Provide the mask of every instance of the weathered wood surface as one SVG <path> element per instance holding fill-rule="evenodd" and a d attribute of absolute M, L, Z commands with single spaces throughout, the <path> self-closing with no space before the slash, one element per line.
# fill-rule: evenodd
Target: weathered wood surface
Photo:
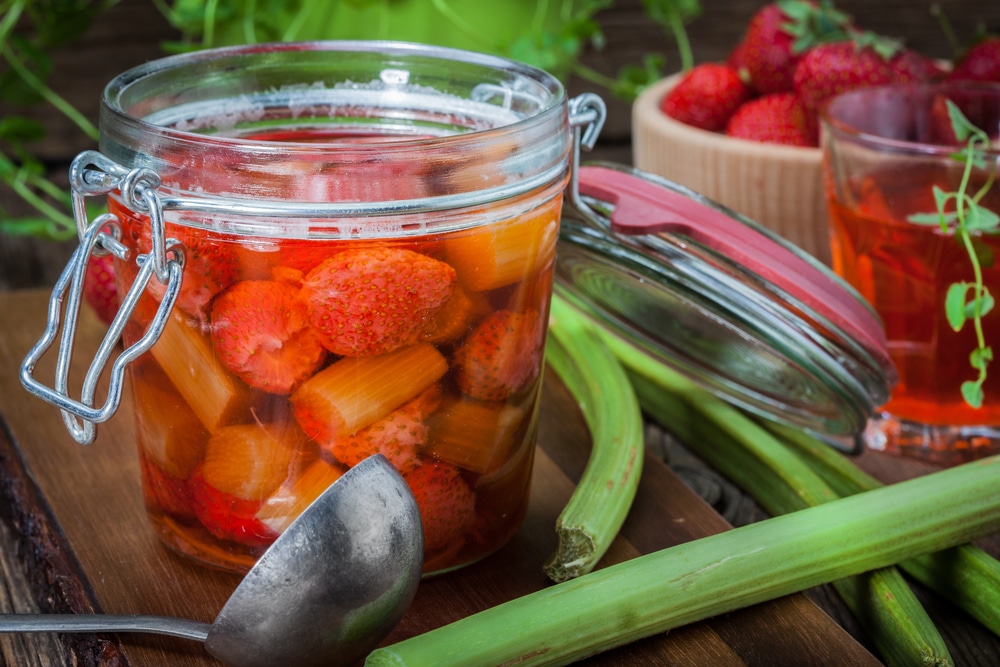
<path fill-rule="evenodd" d="M 40 330 L 46 302 L 44 290 L 0 292 L 0 309 L 22 315 L 0 330 L 0 418 L 8 427 L 0 433 L 0 478 L 15 547 L 0 543 L 2 551 L 14 550 L 26 569 L 32 591 L 47 611 L 98 611 L 123 614 L 167 614 L 211 622 L 239 579 L 191 564 L 160 545 L 147 522 L 142 501 L 128 395 L 119 416 L 100 426 L 97 442 L 85 448 L 71 441 L 54 409 L 27 394 L 18 382 L 17 367 Z M 389 640 L 411 635 L 548 585 L 540 567 L 556 547 L 554 522 L 585 466 L 589 437 L 576 406 L 552 373 L 545 385 L 538 456 L 528 517 L 514 541 L 497 554 L 463 570 L 423 582 L 414 604 Z M 802 593 L 671 631 L 588 660 L 593 665 L 844 665 L 876 665 L 880 662 Z M 727 529 L 730 525 L 654 454 L 648 454 L 639 494 L 624 528 L 602 565 Z M 123 635 L 116 637 L 83 637 L 67 643 L 69 664 L 173 665 L 179 667 L 213 665 L 196 643 L 168 638 Z M 88 311 L 82 319 L 80 350 L 93 349 L 103 329 Z M 42 363 L 38 378 L 51 371 L 52 363 Z"/>

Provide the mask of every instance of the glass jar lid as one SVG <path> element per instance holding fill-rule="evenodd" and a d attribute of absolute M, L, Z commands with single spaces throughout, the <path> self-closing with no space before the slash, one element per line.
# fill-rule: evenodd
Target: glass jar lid
<path fill-rule="evenodd" d="M 724 400 L 761 416 L 803 428 L 841 448 L 856 449 L 856 440 L 876 408 L 886 401 L 897 379 L 879 317 L 855 290 L 818 261 L 760 225 L 688 189 L 645 172 L 605 163 L 592 163 L 577 170 L 576 210 L 564 213 L 556 271 L 557 287 L 569 302 L 654 359 L 682 373 Z"/>

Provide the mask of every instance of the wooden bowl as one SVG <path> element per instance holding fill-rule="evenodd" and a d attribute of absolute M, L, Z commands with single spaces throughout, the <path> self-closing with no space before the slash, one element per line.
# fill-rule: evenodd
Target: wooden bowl
<path fill-rule="evenodd" d="M 635 101 L 632 112 L 633 134 L 633 159 L 635 167 L 683 185 L 752 219 L 793 243 L 829 266 L 830 262 L 828 215 L 823 186 L 820 149 L 785 146 L 735 139 L 689 126 L 669 118 L 659 110 L 659 103 L 665 93 L 677 83 L 681 75 L 675 75 L 650 86 Z"/>

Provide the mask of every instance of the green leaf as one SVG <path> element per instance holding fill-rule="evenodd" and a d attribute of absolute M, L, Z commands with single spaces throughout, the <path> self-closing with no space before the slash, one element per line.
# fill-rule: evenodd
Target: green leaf
<path fill-rule="evenodd" d="M 40 140 L 46 135 L 46 127 L 39 121 L 22 116 L 10 115 L 0 119 L 0 140 L 7 141 L 13 143 L 20 143 Z"/>
<path fill-rule="evenodd" d="M 995 308 L 995 301 L 991 294 L 990 295 L 984 286 L 983 292 L 979 298 L 979 313 L 980 317 L 984 316 Z"/>
<path fill-rule="evenodd" d="M 945 314 L 951 328 L 956 332 L 961 330 L 965 323 L 967 318 L 966 305 L 966 294 L 968 290 L 972 285 L 965 282 L 961 282 L 950 285 L 947 292 L 945 300 Z"/>
<path fill-rule="evenodd" d="M 946 100 L 946 105 L 952 129 L 958 140 L 964 142 L 980 130 L 970 122 L 955 103 L 950 100 Z"/>
<path fill-rule="evenodd" d="M 955 214 L 949 214 L 945 215 L 936 212 L 934 213 L 918 213 L 907 215 L 907 221 L 915 224 L 933 226 L 939 225 L 943 228 L 947 228 L 949 224 L 955 220 Z"/>
<path fill-rule="evenodd" d="M 976 348 L 969 356 L 970 364 L 974 369 L 984 371 L 989 362 L 993 360 L 992 349 L 991 347 L 987 347 L 983 348 Z"/>
<path fill-rule="evenodd" d="M 967 381 L 962 383 L 961 388 L 962 395 L 967 404 L 974 408 L 979 409 L 982 405 L 984 396 L 981 384 L 979 382 Z"/>
<path fill-rule="evenodd" d="M 1000 215 L 989 209 L 973 202 L 966 211 L 966 217 L 965 226 L 970 231 L 985 231 L 995 229 L 1000 227 Z"/>

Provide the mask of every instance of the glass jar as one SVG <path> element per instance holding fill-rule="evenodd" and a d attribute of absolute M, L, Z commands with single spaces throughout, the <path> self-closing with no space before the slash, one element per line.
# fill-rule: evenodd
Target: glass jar
<path fill-rule="evenodd" d="M 100 153 L 84 182 L 102 170 L 118 179 L 109 194 L 109 230 L 128 251 L 115 263 L 120 293 L 125 295 L 146 262 L 160 265 L 123 329 L 125 346 L 141 341 L 164 301 L 177 297 L 156 344 L 129 366 L 145 499 L 155 531 L 170 548 L 215 567 L 244 572 L 303 508 L 347 469 L 372 454 L 383 454 L 407 480 L 422 512 L 426 574 L 442 572 L 473 562 L 499 549 L 516 531 L 526 511 L 556 242 L 572 142 L 565 90 L 551 75 L 511 61 L 442 48 L 387 42 L 324 42 L 223 48 L 166 58 L 125 72 L 107 86 L 102 103 Z M 168 287 L 165 268 L 172 260 L 184 264 L 180 289 Z"/>

